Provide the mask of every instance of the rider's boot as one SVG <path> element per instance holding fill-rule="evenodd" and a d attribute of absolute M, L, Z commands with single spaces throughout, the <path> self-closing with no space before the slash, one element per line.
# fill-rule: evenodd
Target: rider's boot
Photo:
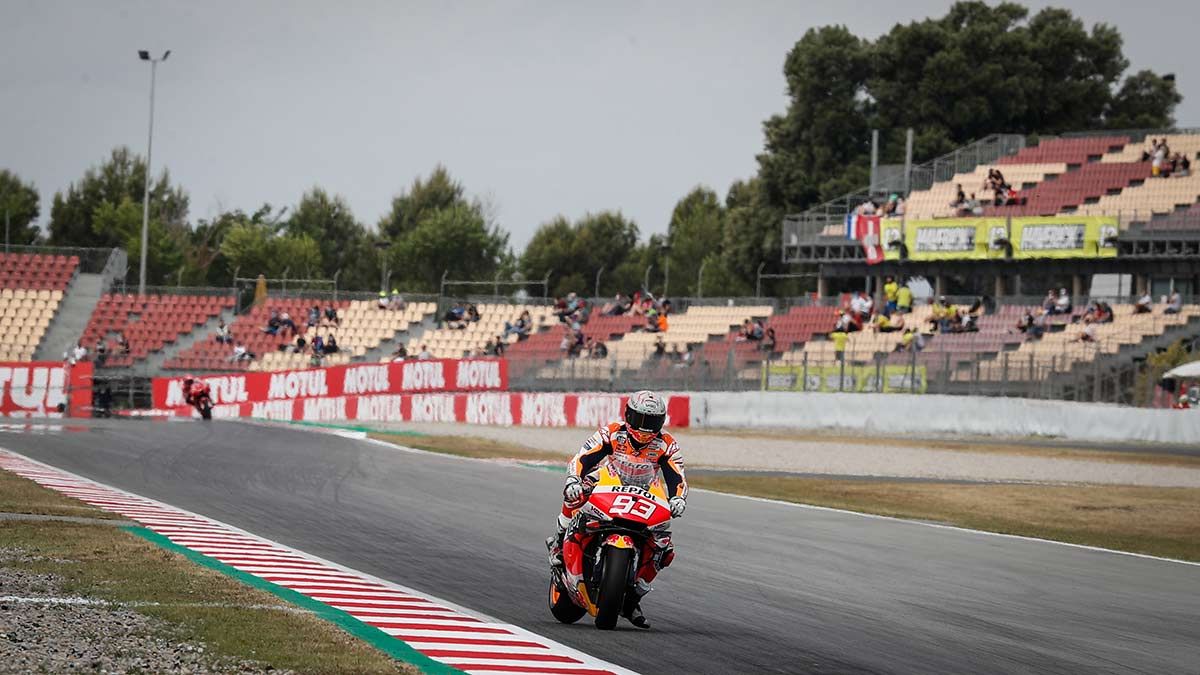
<path fill-rule="evenodd" d="M 643 596 L 651 590 L 650 584 L 642 579 L 637 579 L 634 586 L 626 594 L 622 611 L 622 615 L 626 618 L 635 626 L 639 628 L 646 629 L 650 629 L 650 624 L 643 614 L 640 607 L 640 601 Z"/>
<path fill-rule="evenodd" d="M 562 544 L 565 532 L 571 519 L 561 514 L 558 516 L 557 527 L 555 534 L 547 538 L 546 543 L 549 553 L 548 559 L 549 563 L 552 567 L 560 567 L 563 565 L 562 550 Z"/>

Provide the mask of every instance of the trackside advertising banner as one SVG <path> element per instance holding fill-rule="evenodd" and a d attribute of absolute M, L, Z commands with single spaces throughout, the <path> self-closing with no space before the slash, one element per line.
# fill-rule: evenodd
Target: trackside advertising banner
<path fill-rule="evenodd" d="M 302 370 L 242 373 L 229 375 L 205 376 L 198 378 L 209 384 L 214 406 L 230 404 L 287 402 L 304 399 L 380 394 L 444 392 L 494 391 L 507 389 L 507 362 L 502 359 L 470 359 L 466 360 L 416 360 L 379 364 L 346 365 Z M 152 402 L 155 409 L 164 409 L 186 406 L 181 377 L 154 378 L 152 385 Z"/>
<path fill-rule="evenodd" d="M 927 386 L 925 366 L 918 366 L 914 369 L 901 365 L 886 365 L 878 369 L 872 365 L 860 366 L 848 365 L 843 369 L 840 365 L 805 366 L 769 366 L 764 373 L 763 389 L 767 391 L 854 392 L 874 392 L 925 393 Z"/>
<path fill-rule="evenodd" d="M 243 417 L 285 421 L 335 422 L 451 422 L 486 425 L 552 427 L 596 427 L 621 417 L 627 397 L 609 394 L 584 394 L 480 392 L 470 393 L 380 394 L 325 396 L 290 399 L 218 403 L 213 410 L 213 417 Z M 686 394 L 668 397 L 668 427 L 684 427 L 689 425 L 690 399 Z M 178 416 L 199 416 L 194 409 L 188 406 L 172 405 L 145 413 Z"/>
<path fill-rule="evenodd" d="M 1013 257 L 1021 259 L 1116 257 L 1116 249 L 1113 240 L 1119 230 L 1117 219 L 1105 216 L 1053 216 L 1049 217 L 979 218 L 954 218 L 900 222 L 897 218 L 883 221 L 881 237 L 884 243 L 884 257 L 889 260 L 900 260 L 899 242 L 904 242 L 910 260 L 979 260 L 1003 258 L 1007 255 L 1006 239 L 1011 243 Z"/>
<path fill-rule="evenodd" d="M 78 417 L 90 415 L 93 363 L 81 362 L 73 366 L 60 362 L 13 362 L 0 364 L 0 417 L 17 418 L 42 417 Z"/>

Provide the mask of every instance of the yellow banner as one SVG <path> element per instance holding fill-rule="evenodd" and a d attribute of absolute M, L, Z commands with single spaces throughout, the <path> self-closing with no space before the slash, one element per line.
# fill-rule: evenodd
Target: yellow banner
<path fill-rule="evenodd" d="M 847 365 L 843 368 L 839 365 L 810 366 L 796 365 L 789 366 L 769 365 L 764 373 L 763 389 L 770 391 L 782 391 L 890 393 L 924 393 L 927 387 L 925 366 L 916 366 L 915 371 L 908 366 L 888 365 L 878 368 L 872 365 Z"/>
<path fill-rule="evenodd" d="M 907 259 L 917 261 L 942 260 L 1003 259 L 1007 254 L 1006 239 L 1011 244 L 1013 258 L 1073 258 L 1116 257 L 1116 248 L 1113 239 L 1120 229 L 1116 218 L 1105 216 L 1052 216 L 1011 218 L 1011 231 L 1007 218 L 954 218 L 931 220 L 912 220 L 902 223 L 896 219 L 884 219 L 881 223 L 881 238 L 885 245 L 885 260 L 897 260 L 901 258 L 899 242 L 903 241 L 907 252 Z"/>
<path fill-rule="evenodd" d="M 1119 225 L 1116 218 L 1104 216 L 1056 216 L 1016 218 L 1012 219 L 1013 258 L 1048 258 L 1113 257 L 1117 255 L 1115 244 L 1112 240 L 1119 233 Z"/>

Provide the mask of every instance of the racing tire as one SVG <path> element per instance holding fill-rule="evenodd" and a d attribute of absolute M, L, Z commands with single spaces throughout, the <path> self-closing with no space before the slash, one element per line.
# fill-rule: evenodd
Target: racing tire
<path fill-rule="evenodd" d="M 610 630 L 614 628 L 619 618 L 629 580 L 630 567 L 632 560 L 632 551 L 629 549 L 605 547 L 602 563 L 602 574 L 596 603 L 597 611 L 595 622 L 597 629 Z"/>
<path fill-rule="evenodd" d="M 576 622 L 586 614 L 586 610 L 580 607 L 573 602 L 569 595 L 561 586 L 557 579 L 552 575 L 549 588 L 549 607 L 552 614 L 560 623 L 571 624 Z"/>
<path fill-rule="evenodd" d="M 203 420 L 212 420 L 212 406 L 207 404 L 202 406 L 200 412 Z"/>

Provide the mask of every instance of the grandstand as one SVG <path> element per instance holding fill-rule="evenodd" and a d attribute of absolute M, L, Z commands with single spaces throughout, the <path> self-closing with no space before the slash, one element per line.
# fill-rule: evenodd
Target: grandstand
<path fill-rule="evenodd" d="M 232 295 L 222 296 L 155 294 L 141 296 L 128 294 L 104 294 L 96 306 L 82 336 L 82 344 L 91 350 L 97 343 L 104 342 L 109 355 L 104 364 L 109 367 L 133 366 L 135 362 L 144 360 L 152 353 L 161 351 L 168 345 L 224 312 L 233 309 L 235 301 Z M 123 334 L 129 347 L 128 353 L 123 353 L 115 339 Z"/>
<path fill-rule="evenodd" d="M 0 360 L 26 361 L 31 360 L 57 311 L 65 291 L 77 272 L 79 261 L 77 256 L 49 255 L 22 253 L 1 253 L 0 258 L 0 319 L 0 334 L 5 337 L 0 343 Z"/>
<path fill-rule="evenodd" d="M 489 342 L 499 336 L 508 344 L 516 346 L 518 335 L 510 334 L 507 339 L 503 337 L 505 323 L 515 323 L 522 313 L 528 311 L 532 320 L 531 337 L 535 345 L 540 345 L 549 334 L 549 328 L 557 324 L 558 320 L 553 313 L 553 308 L 545 305 L 523 304 L 496 304 L 483 303 L 475 305 L 481 317 L 478 322 L 465 322 L 465 327 L 460 329 L 443 326 L 408 336 L 407 349 L 410 355 L 417 355 L 423 346 L 436 358 L 461 358 L 465 356 L 473 356 Z M 392 360 L 387 355 L 381 361 Z"/>

